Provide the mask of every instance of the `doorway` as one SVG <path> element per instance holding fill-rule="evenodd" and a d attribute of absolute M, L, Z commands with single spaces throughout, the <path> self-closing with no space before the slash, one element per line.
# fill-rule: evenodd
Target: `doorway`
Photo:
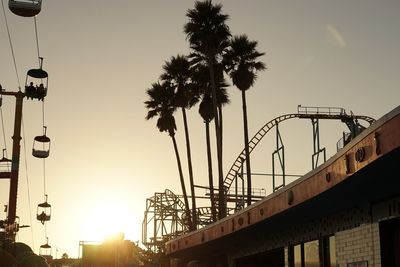
<path fill-rule="evenodd" d="M 383 221 L 379 223 L 381 253 L 382 267 L 400 267 L 400 217 L 397 218 Z"/>

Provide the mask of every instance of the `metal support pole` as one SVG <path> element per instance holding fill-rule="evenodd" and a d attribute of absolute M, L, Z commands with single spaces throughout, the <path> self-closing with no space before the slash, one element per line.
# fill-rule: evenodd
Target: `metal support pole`
<path fill-rule="evenodd" d="M 243 167 L 241 171 L 242 185 L 242 197 L 241 204 L 242 208 L 244 208 L 245 196 L 245 185 L 244 178 L 243 174 L 244 176 Z"/>
<path fill-rule="evenodd" d="M 15 235 L 18 230 L 18 226 L 15 225 L 17 200 L 18 186 L 19 167 L 20 151 L 21 129 L 22 116 L 23 100 L 25 94 L 20 91 L 16 92 L 8 92 L 2 91 L 1 94 L 4 95 L 11 95 L 16 97 L 15 116 L 14 124 L 13 143 L 12 160 L 11 169 L 10 184 L 9 199 L 8 210 L 7 227 L 6 229 L 8 237 L 13 241 L 15 241 Z"/>
<path fill-rule="evenodd" d="M 240 210 L 244 208 L 244 206 L 246 195 L 244 181 L 244 174 L 243 165 L 244 159 L 242 159 L 242 165 L 241 163 L 240 173 L 237 173 L 235 180 L 235 190 L 236 198 L 235 200 L 236 204 L 235 209 L 236 211 Z M 241 189 L 242 189 L 240 197 L 239 198 L 239 194 L 238 185 L 239 185 L 238 178 L 242 179 L 241 180 Z"/>
<path fill-rule="evenodd" d="M 236 204 L 235 210 L 237 211 L 239 210 L 238 195 L 238 178 L 239 174 L 237 173 L 236 172 L 235 181 L 235 206 Z"/>
<path fill-rule="evenodd" d="M 280 124 L 276 123 L 276 149 L 272 154 L 272 182 L 273 192 L 274 192 L 280 188 L 285 186 L 285 164 L 284 147 L 282 139 L 280 133 L 278 125 Z M 276 155 L 277 155 L 280 165 L 282 175 L 282 182 L 283 183 L 278 186 L 276 184 L 276 176 L 281 176 L 275 174 L 275 159 Z"/>
<path fill-rule="evenodd" d="M 312 125 L 313 129 L 313 146 L 312 165 L 312 169 L 315 169 L 318 165 L 319 161 L 319 157 L 322 152 L 323 155 L 323 159 L 325 163 L 326 159 L 326 149 L 324 148 L 321 149 L 320 146 L 320 142 L 319 123 L 319 119 L 315 118 L 311 118 Z"/>

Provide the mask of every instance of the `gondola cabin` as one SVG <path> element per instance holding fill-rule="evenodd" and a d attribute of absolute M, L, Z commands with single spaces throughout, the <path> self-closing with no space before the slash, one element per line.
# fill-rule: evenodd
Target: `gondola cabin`
<path fill-rule="evenodd" d="M 42 0 L 9 0 L 9 3 L 8 1 L 10 11 L 16 15 L 24 17 L 31 17 L 35 16 L 40 13 L 41 10 Z"/>
<path fill-rule="evenodd" d="M 40 68 L 38 69 L 31 69 L 27 72 L 25 86 L 25 94 L 28 99 L 36 99 L 41 100 L 43 101 L 47 94 L 48 84 L 48 74 L 44 69 L 43 71 L 42 66 L 43 58 L 39 58 L 40 62 Z"/>
<path fill-rule="evenodd" d="M 51 206 L 47 201 L 47 195 L 45 195 L 45 202 L 39 204 L 37 208 L 37 220 L 41 222 L 43 224 L 51 219 Z"/>
<path fill-rule="evenodd" d="M 46 136 L 46 132 L 47 128 L 48 127 L 44 126 L 44 134 L 40 136 L 36 136 L 34 139 L 32 151 L 32 155 L 37 158 L 46 158 L 49 156 L 50 150 L 50 145 L 51 141 L 49 137 Z"/>
<path fill-rule="evenodd" d="M 9 159 L 5 157 L 5 149 L 3 149 L 3 156 L 0 160 L 0 179 L 4 179 L 11 178 L 11 168 L 12 160 Z"/>
<path fill-rule="evenodd" d="M 43 257 L 47 260 L 52 260 L 52 256 L 51 255 L 52 251 L 52 247 L 48 244 L 48 238 L 46 238 L 46 244 L 41 245 L 39 249 L 39 255 Z"/>

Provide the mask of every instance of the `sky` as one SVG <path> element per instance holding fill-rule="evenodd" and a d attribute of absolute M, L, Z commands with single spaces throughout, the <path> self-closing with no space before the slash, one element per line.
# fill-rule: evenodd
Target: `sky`
<path fill-rule="evenodd" d="M 48 127 L 47 134 L 51 139 L 50 157 L 44 161 L 31 156 L 33 137 L 42 134 L 42 102 L 24 100 L 23 128 L 17 213 L 21 224 L 32 225 L 19 231 L 17 240 L 29 244 L 37 254 L 47 234 L 54 258 L 66 253 L 72 257 L 78 256 L 79 241 L 100 241 L 108 235 L 124 231 L 126 239 L 140 242 L 142 222 L 147 198 L 168 188 L 177 194 L 181 193 L 176 161 L 171 140 L 166 133 L 160 133 L 156 127 L 156 120 L 145 121 L 146 111 L 143 102 L 147 100 L 145 92 L 158 79 L 165 61 L 178 54 L 188 54 L 190 50 L 183 29 L 186 11 L 194 6 L 194 1 L 164 0 L 135 1 L 131 0 L 93 0 L 45 1 L 37 18 L 40 56 L 44 57 L 43 67 L 49 74 L 49 86 L 44 108 L 44 124 Z M 400 104 L 400 76 L 398 64 L 400 60 L 400 0 L 339 0 L 335 1 L 303 0 L 299 1 L 257 0 L 247 1 L 227 0 L 215 2 L 223 5 L 222 11 L 230 16 L 228 25 L 234 35 L 246 33 L 250 39 L 258 41 L 258 50 L 266 53 L 261 59 L 267 64 L 267 70 L 259 74 L 255 85 L 247 93 L 247 98 L 250 138 L 268 122 L 278 116 L 297 112 L 297 106 L 341 107 L 356 114 L 379 118 Z M 284 123 L 280 127 L 285 146 L 287 174 L 305 174 L 311 169 L 312 139 L 311 121 L 295 119 Z M 20 85 L 24 85 L 26 70 L 37 67 L 37 51 L 33 19 L 16 16 L 6 9 L 17 66 Z M 229 86 L 231 104 L 224 108 L 224 173 L 226 173 L 243 148 L 242 106 L 239 89 Z M 197 105 L 188 112 L 195 184 L 207 186 L 207 173 L 204 125 L 198 114 Z M 18 87 L 3 12 L 0 16 L 0 83 L 5 90 L 16 91 Z M 275 136 L 272 132 L 252 151 L 252 173 L 271 173 L 271 154 L 274 149 Z M 329 158 L 336 152 L 336 144 L 347 127 L 338 121 L 320 121 L 321 146 L 326 147 Z M 4 96 L 2 109 L 7 153 L 11 158 L 14 109 L 15 99 Z M 51 221 L 44 227 L 36 219 L 36 205 L 44 201 L 44 193 L 48 194 L 48 201 L 52 206 Z M 181 114 L 176 113 L 177 136 L 187 187 L 188 179 Z M 253 185 L 271 194 L 271 177 L 253 175 Z M 8 203 L 8 180 L 0 180 L 0 206 Z M 197 189 L 195 194 L 204 195 L 204 190 Z M 7 215 L 0 212 L 0 220 Z"/>

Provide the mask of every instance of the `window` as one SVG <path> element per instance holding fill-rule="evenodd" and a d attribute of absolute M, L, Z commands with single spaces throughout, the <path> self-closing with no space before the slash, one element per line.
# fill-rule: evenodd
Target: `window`
<path fill-rule="evenodd" d="M 334 235 L 329 237 L 326 237 L 319 240 L 315 240 L 303 243 L 290 247 L 288 251 L 288 257 L 289 267 L 337 267 L 336 258 L 336 248 L 335 239 Z"/>
<path fill-rule="evenodd" d="M 336 253 L 336 243 L 335 238 L 334 236 L 330 236 L 328 239 L 329 245 L 329 258 L 330 266 L 328 267 L 334 267 L 338 266 L 337 262 Z"/>
<path fill-rule="evenodd" d="M 319 247 L 319 242 L 318 240 L 314 240 L 306 243 L 304 243 L 304 257 L 305 267 L 318 267 L 320 266 Z"/>

